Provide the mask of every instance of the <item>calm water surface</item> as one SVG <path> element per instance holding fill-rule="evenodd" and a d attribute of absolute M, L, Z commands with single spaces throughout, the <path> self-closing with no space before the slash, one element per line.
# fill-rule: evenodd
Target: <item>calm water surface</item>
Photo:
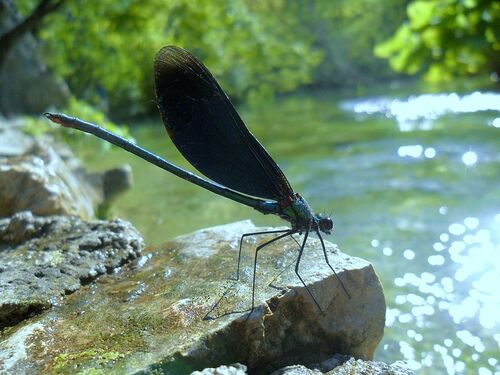
<path fill-rule="evenodd" d="M 410 96 L 392 93 L 388 95 L 368 98 L 341 97 L 330 94 L 294 96 L 257 109 L 239 109 L 245 122 L 282 167 L 295 190 L 303 194 L 316 210 L 331 213 L 337 227 L 330 240 L 337 243 L 344 252 L 367 259 L 373 263 L 384 285 L 388 307 L 385 336 L 376 354 L 376 359 L 390 362 L 404 358 L 421 374 L 500 374 L 500 94 L 492 92 L 447 93 Z M 96 144 L 80 152 L 95 171 L 128 162 L 134 169 L 135 187 L 118 200 L 112 214 L 130 220 L 141 230 L 149 244 L 162 243 L 177 235 L 201 228 L 249 218 L 259 225 L 284 225 L 279 219 L 265 216 L 224 198 L 216 196 L 145 163 L 116 148 L 104 153 Z M 158 121 L 132 130 L 137 143 L 184 167 L 189 167 L 170 142 Z"/>

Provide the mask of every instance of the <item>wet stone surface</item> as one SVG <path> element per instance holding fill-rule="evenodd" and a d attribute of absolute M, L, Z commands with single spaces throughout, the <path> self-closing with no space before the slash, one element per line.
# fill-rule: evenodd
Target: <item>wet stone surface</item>
<path fill-rule="evenodd" d="M 291 238 L 278 241 L 259 253 L 257 273 L 256 308 L 250 316 L 252 266 L 255 246 L 272 237 L 264 236 L 244 242 L 240 282 L 234 281 L 239 238 L 244 233 L 265 229 L 256 228 L 249 220 L 203 230 L 177 238 L 159 247 L 146 249 L 143 255 L 118 273 L 106 275 L 65 298 L 65 303 L 2 332 L 0 347 L 0 370 L 23 372 L 28 368 L 40 372 L 74 373 L 76 369 L 83 372 L 94 370 L 109 373 L 148 373 L 153 372 L 181 374 L 232 363 L 244 363 L 250 373 L 269 373 L 288 365 L 318 363 L 338 352 L 359 358 L 370 359 L 383 334 L 385 315 L 385 303 L 382 288 L 372 266 L 364 260 L 340 253 L 333 244 L 327 243 L 330 260 L 352 296 L 348 298 L 324 260 L 319 241 L 311 238 L 304 252 L 300 273 L 325 312 L 323 317 L 294 273 L 298 247 Z M 207 313 L 211 320 L 203 320 Z"/>
<path fill-rule="evenodd" d="M 87 222 L 75 217 L 61 216 L 37 217 L 27 211 L 16 214 L 9 218 L 0 219 L 0 328 L 13 325 L 33 314 L 60 303 L 63 296 L 74 292 L 100 275 L 111 272 L 139 255 L 144 246 L 142 237 L 130 224 L 120 220 Z"/>

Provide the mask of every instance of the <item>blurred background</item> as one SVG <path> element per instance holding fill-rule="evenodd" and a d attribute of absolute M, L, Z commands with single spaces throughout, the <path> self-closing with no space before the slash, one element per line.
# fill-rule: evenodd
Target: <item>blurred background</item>
<path fill-rule="evenodd" d="M 133 169 L 136 186 L 117 200 L 107 215 L 132 221 L 151 246 L 199 228 L 250 218 L 258 225 L 284 225 L 279 219 L 265 216 L 185 182 L 91 137 L 59 129 L 39 116 L 46 109 L 62 111 L 108 127 L 181 166 L 191 169 L 169 140 L 154 106 L 152 62 L 155 54 L 164 44 L 178 45 L 195 53 L 219 80 L 248 126 L 281 166 L 295 190 L 305 196 L 316 210 L 332 214 L 336 228 L 331 238 L 344 252 L 372 261 L 384 285 L 388 307 L 385 337 L 375 357 L 389 363 L 402 358 L 421 374 L 500 374 L 500 141 L 500 2 L 481 0 L 223 0 L 215 2 L 189 0 L 0 0 L 0 115 L 5 118 L 22 118 L 25 131 L 38 136 L 47 133 L 68 142 L 91 170 L 97 171 L 129 162 Z"/>

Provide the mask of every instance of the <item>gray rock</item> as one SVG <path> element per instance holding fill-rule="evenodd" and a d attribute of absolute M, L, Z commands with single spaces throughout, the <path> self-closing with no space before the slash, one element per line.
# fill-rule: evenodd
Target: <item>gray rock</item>
<path fill-rule="evenodd" d="M 0 159 L 0 216 L 10 216 L 20 211 L 29 210 L 38 215 L 48 215 L 61 214 L 76 215 L 86 219 L 91 219 L 95 217 L 94 206 L 99 200 L 98 192 L 89 185 L 83 184 L 81 180 L 74 175 L 61 158 L 50 146 L 42 143 L 36 143 L 34 147 L 23 156 L 3 158 Z"/>
<path fill-rule="evenodd" d="M 0 115 L 0 157 L 17 156 L 24 154 L 34 145 L 35 140 L 29 135 L 22 133 L 21 129 L 23 122 L 20 118 L 8 120 L 4 119 Z"/>
<path fill-rule="evenodd" d="M 142 237 L 130 224 L 120 220 L 110 221 L 85 222 L 75 217 L 60 216 L 44 217 L 35 217 L 29 212 L 23 212 L 6 219 L 0 219 L 0 328 L 14 324 L 33 314 L 58 304 L 63 296 L 78 290 L 82 284 L 86 284 L 107 272 L 111 272 L 139 254 L 144 247 Z"/>
<path fill-rule="evenodd" d="M 414 375 L 415 373 L 401 362 L 397 362 L 393 364 L 389 365 L 382 362 L 367 361 L 359 359 L 350 358 L 350 359 L 327 373 L 329 375 L 362 375 L 366 374 L 377 375 Z"/>
<path fill-rule="evenodd" d="M 195 371 L 190 374 L 193 375 L 247 375 L 247 369 L 244 365 L 237 363 L 229 366 L 223 365 L 216 368 L 207 368 L 201 371 Z"/>
<path fill-rule="evenodd" d="M 272 375 L 320 375 L 322 374 L 333 375 L 414 375 L 414 372 L 407 367 L 403 362 L 399 361 L 389 365 L 382 362 L 367 361 L 359 359 L 356 359 L 341 355 L 335 355 L 335 356 L 319 365 L 312 365 L 311 368 L 301 365 L 288 366 L 272 373 Z M 326 365 L 329 369 L 324 369 Z"/>
<path fill-rule="evenodd" d="M 97 175 L 102 179 L 101 186 L 102 186 L 101 190 L 103 193 L 103 202 L 111 202 L 124 192 L 128 190 L 133 185 L 132 172 L 132 168 L 127 164 L 119 167 L 113 168 L 104 172 L 104 173 Z"/>
<path fill-rule="evenodd" d="M 38 55 L 38 44 L 36 40 L 30 33 L 26 33 L 16 45 L 10 50 L 4 65 L 0 72 L 0 113 L 7 115 L 30 113 L 38 114 L 52 106 L 61 107 L 69 100 L 70 93 L 67 84 L 62 80 L 51 73 L 41 61 Z M 20 18 L 12 0 L 0 0 L 4 11 L 0 20 L 0 35 L 19 22 Z"/>
<path fill-rule="evenodd" d="M 348 298 L 324 261 L 319 241 L 311 239 L 306 247 L 300 270 L 302 275 L 326 314 L 321 314 L 294 273 L 294 264 L 297 254 L 297 244 L 291 239 L 276 242 L 260 253 L 257 272 L 256 308 L 250 316 L 252 254 L 256 244 L 251 238 L 244 245 L 240 282 L 233 281 L 241 233 L 263 230 L 246 221 L 198 231 L 175 239 L 160 247 L 149 249 L 122 272 L 101 277 L 95 283 L 66 299 L 64 304 L 30 319 L 13 333 L 4 336 L 0 351 L 19 359 L 9 361 L 8 371 L 20 373 L 26 370 L 67 373 L 96 370 L 113 373 L 185 373 L 229 363 L 244 363 L 251 373 L 269 373 L 285 366 L 301 363 L 320 363 L 338 352 L 359 358 L 370 359 L 383 333 L 385 317 L 385 304 L 382 288 L 372 266 L 366 261 L 340 253 L 334 245 L 327 243 L 330 260 L 353 297 Z M 20 353 L 19 341 L 31 346 L 25 358 L 15 357 L 14 348 Z M 270 236 L 257 238 L 259 243 Z M 202 320 L 208 314 L 212 320 Z"/>
<path fill-rule="evenodd" d="M 7 151 L 12 155 L 0 157 L 0 216 L 9 216 L 21 211 L 28 210 L 37 215 L 75 215 L 88 220 L 94 219 L 96 215 L 95 210 L 102 205 L 110 203 L 116 196 L 129 188 L 132 184 L 132 173 L 129 166 L 119 167 L 100 174 L 88 174 L 68 148 L 54 143 L 49 140 L 45 142 L 32 140 L 30 149 L 14 148 Z M 12 140 L 17 139 L 25 140 L 24 145 L 29 143 L 25 135 L 15 130 L 8 131 L 0 128 L 0 145 L 5 137 Z"/>
<path fill-rule="evenodd" d="M 324 374 L 320 371 L 315 369 L 310 369 L 302 365 L 294 365 L 292 366 L 288 366 L 281 369 L 272 373 L 272 375 L 320 375 Z"/>

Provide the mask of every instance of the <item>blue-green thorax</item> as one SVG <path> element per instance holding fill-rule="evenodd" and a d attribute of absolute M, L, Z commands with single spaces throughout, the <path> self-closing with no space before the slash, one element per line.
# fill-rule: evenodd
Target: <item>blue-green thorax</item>
<path fill-rule="evenodd" d="M 332 220 L 329 216 L 321 214 L 315 214 L 306 200 L 300 195 L 300 194 L 297 193 L 283 198 L 278 201 L 263 200 L 254 205 L 254 208 L 265 214 L 274 214 L 291 223 L 292 228 L 298 232 L 314 230 L 315 231 L 321 231 L 325 233 L 330 234 L 333 228 L 333 224 Z"/>
<path fill-rule="evenodd" d="M 330 233 L 331 229 L 334 228 L 330 218 L 320 214 L 315 214 L 306 200 L 299 194 L 295 192 L 295 195 L 287 197 L 278 202 L 279 208 L 280 209 L 278 215 L 291 223 L 293 229 L 296 229 L 300 231 L 305 230 L 320 230 L 326 233 Z"/>

